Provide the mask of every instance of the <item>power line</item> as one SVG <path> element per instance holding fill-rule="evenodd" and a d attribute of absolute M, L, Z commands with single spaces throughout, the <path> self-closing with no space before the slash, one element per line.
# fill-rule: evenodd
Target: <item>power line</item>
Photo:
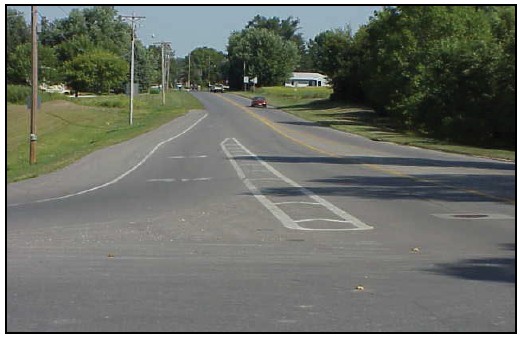
<path fill-rule="evenodd" d="M 57 6 L 57 8 L 59 8 L 66 16 L 70 15 L 60 6 Z"/>

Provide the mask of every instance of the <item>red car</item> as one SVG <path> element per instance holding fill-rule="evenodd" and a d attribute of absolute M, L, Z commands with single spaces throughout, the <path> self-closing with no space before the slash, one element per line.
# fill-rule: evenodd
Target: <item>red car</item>
<path fill-rule="evenodd" d="M 256 107 L 258 106 L 266 108 L 267 106 L 267 101 L 265 97 L 254 97 L 252 98 L 251 107 Z"/>

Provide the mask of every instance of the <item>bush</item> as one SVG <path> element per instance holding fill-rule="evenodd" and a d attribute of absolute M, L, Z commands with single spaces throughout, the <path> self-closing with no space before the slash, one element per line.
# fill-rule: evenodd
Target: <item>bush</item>
<path fill-rule="evenodd" d="M 7 88 L 7 101 L 8 103 L 17 104 L 25 104 L 26 102 L 26 98 L 32 94 L 32 88 L 27 86 L 19 85 L 8 85 Z"/>
<path fill-rule="evenodd" d="M 7 102 L 14 104 L 26 104 L 27 97 L 32 97 L 32 88 L 28 86 L 20 85 L 7 85 Z M 65 99 L 66 97 L 65 95 L 58 93 L 48 93 L 39 91 L 39 95 L 42 101 L 45 102 Z"/>

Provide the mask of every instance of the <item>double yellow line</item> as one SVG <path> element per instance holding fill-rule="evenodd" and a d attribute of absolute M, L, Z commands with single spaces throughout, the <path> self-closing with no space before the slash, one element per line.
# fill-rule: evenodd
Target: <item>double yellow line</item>
<path fill-rule="evenodd" d="M 414 176 L 406 174 L 396 170 L 385 168 L 375 164 L 369 164 L 359 161 L 359 165 L 379 172 L 413 180 L 418 182 L 427 183 L 437 186 L 484 197 L 506 203 L 515 205 L 515 200 L 505 198 L 496 196 L 475 190 L 462 188 L 439 183 L 435 181 L 418 178 Z M 342 156 L 316 147 L 308 144 L 288 134 L 286 129 L 274 123 L 268 119 L 255 113 L 249 108 L 239 104 L 232 100 L 224 96 L 219 96 L 224 100 L 244 111 L 248 114 L 266 125 L 284 137 L 299 145 L 321 154 L 336 158 L 341 158 Z M 291 130 L 293 131 L 290 132 L 298 134 L 305 135 L 305 138 L 312 138 L 317 139 L 324 143 L 330 143 L 330 141 L 321 138 L 304 132 Z"/>

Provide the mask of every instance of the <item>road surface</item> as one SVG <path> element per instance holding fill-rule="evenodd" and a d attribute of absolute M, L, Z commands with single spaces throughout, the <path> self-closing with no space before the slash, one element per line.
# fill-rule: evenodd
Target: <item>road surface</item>
<path fill-rule="evenodd" d="M 95 332 L 131 331 L 222 332 L 514 332 L 516 328 L 515 164 L 436 152 L 372 141 L 309 123 L 273 108 L 250 108 L 246 99 L 229 94 L 195 93 L 206 109 L 194 111 L 140 137 L 94 153 L 58 172 L 7 186 L 7 232 L 6 323 L 8 332 L 46 331 Z"/>

